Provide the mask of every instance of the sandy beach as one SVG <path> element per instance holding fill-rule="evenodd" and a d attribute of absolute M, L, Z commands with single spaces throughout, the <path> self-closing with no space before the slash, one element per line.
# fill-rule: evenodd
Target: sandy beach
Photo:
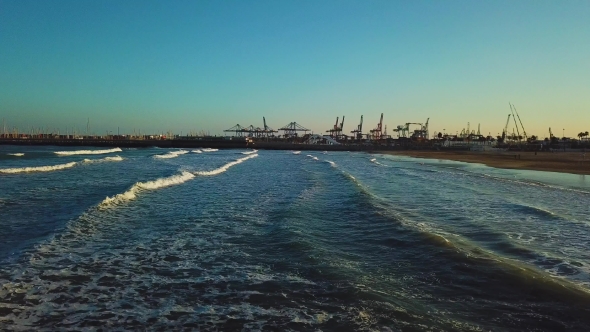
<path fill-rule="evenodd" d="M 507 152 L 503 151 L 493 152 L 453 151 L 394 151 L 390 152 L 380 152 L 384 154 L 401 155 L 422 158 L 451 160 L 474 163 L 479 163 L 498 168 L 520 169 L 558 172 L 578 174 L 590 175 L 590 152 L 525 152 L 513 151 Z"/>

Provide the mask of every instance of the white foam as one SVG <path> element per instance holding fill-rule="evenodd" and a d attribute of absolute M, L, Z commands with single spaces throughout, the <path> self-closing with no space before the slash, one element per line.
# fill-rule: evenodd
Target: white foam
<path fill-rule="evenodd" d="M 327 160 L 325 161 L 328 163 L 333 167 L 337 167 L 336 166 L 335 162 Z"/>
<path fill-rule="evenodd" d="M 312 155 L 307 155 L 307 157 L 309 157 L 315 160 L 318 160 L 318 158 Z"/>
<path fill-rule="evenodd" d="M 188 151 L 183 150 L 179 150 L 177 151 L 172 151 L 166 154 L 160 155 L 155 155 L 152 157 L 159 159 L 166 159 L 175 158 L 181 155 L 188 153 Z"/>
<path fill-rule="evenodd" d="M 292 153 L 296 155 L 300 154 L 302 152 L 300 151 L 293 151 Z"/>
<path fill-rule="evenodd" d="M 221 167 L 213 170 L 211 171 L 202 171 L 194 172 L 195 175 L 204 176 L 209 176 L 216 175 L 222 173 L 226 171 L 231 167 L 235 165 L 239 164 L 249 159 L 254 158 L 258 156 L 258 154 L 252 154 L 247 156 L 228 163 Z"/>
<path fill-rule="evenodd" d="M 12 173 L 35 172 L 44 172 L 60 170 L 73 167 L 78 163 L 76 162 L 71 162 L 69 163 L 50 166 L 27 167 L 20 168 L 16 168 L 0 169 L 0 173 Z"/>
<path fill-rule="evenodd" d="M 198 154 L 202 153 L 202 151 L 197 149 L 198 150 L 192 150 L 193 153 L 200 153 Z"/>
<path fill-rule="evenodd" d="M 112 197 L 108 197 L 100 203 L 100 206 L 107 206 L 114 203 L 119 203 L 131 200 L 136 198 L 136 194 L 144 190 L 153 190 L 169 186 L 181 184 L 195 177 L 192 173 L 185 171 L 179 174 L 164 178 L 160 178 L 152 181 L 142 182 L 138 182 L 134 184 L 131 188 L 122 194 L 118 194 Z"/>
<path fill-rule="evenodd" d="M 7 155 L 20 157 L 25 155 L 23 154 L 25 153 L 8 153 Z"/>
<path fill-rule="evenodd" d="M 257 150 L 251 150 L 253 151 L 248 151 L 242 152 L 242 154 L 247 155 L 253 154 L 259 151 Z"/>
<path fill-rule="evenodd" d="M 94 163 L 112 161 L 122 161 L 123 159 L 123 158 L 117 155 L 118 156 L 111 157 L 107 157 L 99 159 L 84 159 L 83 162 L 86 163 Z"/>
<path fill-rule="evenodd" d="M 214 152 L 218 151 L 218 149 L 210 148 L 203 148 L 202 151 L 205 152 Z"/>
<path fill-rule="evenodd" d="M 221 167 L 215 170 L 190 173 L 191 172 L 184 171 L 179 174 L 164 178 L 160 178 L 152 181 L 142 182 L 137 182 L 129 189 L 122 194 L 118 194 L 112 197 L 107 197 L 98 205 L 101 207 L 106 207 L 112 204 L 116 204 L 135 199 L 140 191 L 153 190 L 165 187 L 182 184 L 196 177 L 194 175 L 206 176 L 215 175 L 224 172 L 231 167 L 247 160 L 258 156 L 257 154 L 253 154 L 228 163 Z"/>
<path fill-rule="evenodd" d="M 119 152 L 123 151 L 119 148 L 112 148 L 114 149 L 98 150 L 85 150 L 65 151 L 58 151 L 54 152 L 55 154 L 60 155 L 71 155 L 92 154 L 103 154 L 110 153 Z"/>
<path fill-rule="evenodd" d="M 380 163 L 375 159 L 377 158 L 372 158 L 374 159 L 370 159 L 370 161 L 378 165 L 388 167 L 385 165 Z"/>

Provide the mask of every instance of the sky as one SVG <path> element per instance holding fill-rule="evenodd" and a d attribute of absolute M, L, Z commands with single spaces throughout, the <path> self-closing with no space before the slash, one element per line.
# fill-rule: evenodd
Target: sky
<path fill-rule="evenodd" d="M 506 123 L 510 103 L 514 104 L 529 135 L 548 136 L 548 126 L 557 135 L 575 136 L 582 131 L 590 131 L 590 0 L 431 1 L 329 1 L 285 0 L 253 1 L 158 1 L 140 0 L 60 1 L 0 0 L 0 116 L 8 127 L 18 126 L 23 132 L 38 127 L 85 132 L 88 119 L 93 133 L 168 132 L 183 133 L 203 131 L 219 135 L 235 124 L 261 126 L 264 115 L 269 126 L 276 129 L 295 121 L 319 134 L 333 127 L 337 117 L 345 116 L 344 132 L 352 131 L 364 115 L 364 132 L 375 127 L 382 112 L 389 132 L 398 125 L 408 122 L 424 123 L 430 117 L 430 132 L 460 132 L 469 122 L 472 129 L 481 124 L 481 134 L 498 135 Z"/>

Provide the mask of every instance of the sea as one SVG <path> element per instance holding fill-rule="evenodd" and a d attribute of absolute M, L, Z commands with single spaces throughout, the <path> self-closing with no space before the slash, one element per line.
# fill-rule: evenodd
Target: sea
<path fill-rule="evenodd" d="M 492 168 L 478 164 L 357 152 L 333 152 L 191 149 L 119 149 L 67 147 L 0 146 L 0 330 L 29 331 L 95 330 L 310 331 L 589 331 L 590 323 L 590 176 Z"/>

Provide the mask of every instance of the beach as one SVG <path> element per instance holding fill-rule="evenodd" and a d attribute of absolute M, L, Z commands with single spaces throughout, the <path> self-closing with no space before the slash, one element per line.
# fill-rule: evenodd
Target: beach
<path fill-rule="evenodd" d="M 590 175 L 590 152 L 536 152 L 510 151 L 486 152 L 472 151 L 417 151 L 407 150 L 405 151 L 384 151 L 379 153 L 386 154 L 401 155 L 419 158 L 439 159 L 484 164 L 491 167 L 513 169 L 534 170 L 577 174 Z"/>

